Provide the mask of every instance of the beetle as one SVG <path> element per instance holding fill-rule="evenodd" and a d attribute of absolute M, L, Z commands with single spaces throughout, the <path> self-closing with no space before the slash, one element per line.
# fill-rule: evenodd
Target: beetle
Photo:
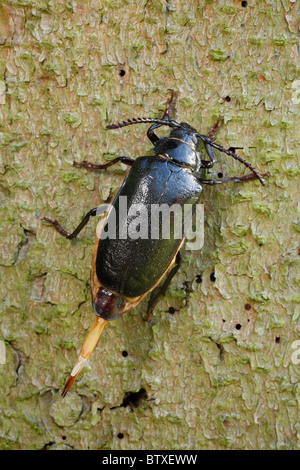
<path fill-rule="evenodd" d="M 147 237 L 138 239 L 118 235 L 114 237 L 102 237 L 113 216 L 117 215 L 117 229 L 128 227 L 129 217 L 119 217 L 121 212 L 121 196 L 127 198 L 128 208 L 133 207 L 137 203 L 143 203 L 148 210 L 152 204 L 164 203 L 171 207 L 175 202 L 181 206 L 188 203 L 194 208 L 201 195 L 203 185 L 211 185 L 230 182 L 242 182 L 257 179 L 265 186 L 263 176 L 252 165 L 238 155 L 231 149 L 227 149 L 215 143 L 214 137 L 220 124 L 220 117 L 207 136 L 198 133 L 196 129 L 184 122 L 180 123 L 170 118 L 175 94 L 174 90 L 167 102 L 165 111 L 161 119 L 143 118 L 131 119 L 106 126 L 109 130 L 142 123 L 151 123 L 146 135 L 153 145 L 153 156 L 142 156 L 135 159 L 121 156 L 105 164 L 96 164 L 85 161 L 72 163 L 77 167 L 96 170 L 104 170 L 120 161 L 130 167 L 123 183 L 106 214 L 100 233 L 95 238 L 92 254 L 91 275 L 91 290 L 92 304 L 96 317 L 93 325 L 80 351 L 79 356 L 62 392 L 64 398 L 96 345 L 106 323 L 117 318 L 124 313 L 137 306 L 148 293 L 152 292 L 148 306 L 148 318 L 160 297 L 165 291 L 179 268 L 181 259 L 180 248 L 185 238 L 185 232 L 179 240 L 172 232 L 169 239 L 163 239 L 160 232 L 158 238 Z M 203 170 L 213 167 L 215 161 L 213 152 L 214 148 L 234 158 L 250 169 L 252 173 L 239 177 L 232 177 L 215 180 L 202 179 Z M 97 216 L 97 208 L 92 208 L 73 232 L 67 232 L 58 222 L 47 217 L 41 218 L 54 226 L 61 235 L 71 240 L 77 236 L 91 218 Z M 169 137 L 158 137 L 154 131 L 161 126 L 169 126 L 171 130 Z M 204 159 L 198 149 L 199 142 L 203 142 L 208 159 Z"/>

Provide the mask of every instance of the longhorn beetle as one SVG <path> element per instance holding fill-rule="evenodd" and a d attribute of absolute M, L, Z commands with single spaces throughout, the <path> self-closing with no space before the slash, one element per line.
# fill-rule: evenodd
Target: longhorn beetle
<path fill-rule="evenodd" d="M 74 166 L 97 170 L 105 170 L 116 163 L 121 162 L 131 167 L 111 206 L 115 210 L 117 229 L 126 227 L 129 223 L 129 217 L 120 217 L 120 204 L 121 196 L 126 196 L 128 208 L 143 203 L 148 210 L 152 204 L 166 204 L 170 206 L 176 203 L 182 206 L 188 203 L 194 207 L 199 199 L 204 185 L 212 185 L 230 182 L 238 183 L 258 179 L 265 186 L 264 177 L 252 165 L 229 149 L 220 146 L 213 140 L 220 123 L 220 117 L 207 136 L 198 133 L 196 129 L 184 122 L 179 123 L 170 117 L 175 94 L 173 90 L 171 97 L 167 103 L 162 119 L 143 118 L 131 119 L 119 123 L 108 125 L 106 129 L 116 129 L 130 125 L 145 123 L 151 124 L 147 132 L 148 137 L 154 146 L 153 150 L 154 156 L 143 156 L 133 159 L 121 156 L 105 164 L 94 164 L 86 161 L 74 162 Z M 113 320 L 134 307 L 150 292 L 153 292 L 148 305 L 148 318 L 160 296 L 164 294 L 171 280 L 179 269 L 181 257 L 180 249 L 185 237 L 184 232 L 181 239 L 175 238 L 172 233 L 169 239 L 164 239 L 160 236 L 155 239 L 150 237 L 139 240 L 117 236 L 115 238 L 96 236 L 92 253 L 91 280 L 92 303 L 96 319 L 82 347 L 77 361 L 66 383 L 61 396 L 65 396 L 97 344 L 103 328 L 107 322 Z M 215 180 L 201 179 L 201 170 L 213 167 L 215 161 L 212 149 L 217 149 L 244 164 L 252 173 L 239 177 L 232 177 Z M 70 233 L 63 229 L 58 221 L 43 217 L 44 220 L 52 224 L 61 235 L 69 239 L 75 238 L 91 218 L 97 215 L 97 207 L 88 212 L 74 231 Z M 171 128 L 169 137 L 158 137 L 153 130 L 165 125 Z M 109 208 L 105 218 L 101 234 L 109 224 L 114 212 Z M 208 159 L 204 159 L 197 148 L 202 140 Z"/>

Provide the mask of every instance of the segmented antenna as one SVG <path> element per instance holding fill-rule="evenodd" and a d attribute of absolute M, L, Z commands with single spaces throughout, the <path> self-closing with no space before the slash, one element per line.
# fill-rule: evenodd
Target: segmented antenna
<path fill-rule="evenodd" d="M 130 125 L 142 123 L 155 123 L 172 127 L 179 127 L 184 128 L 184 126 L 173 120 L 162 119 L 148 118 L 133 118 L 126 121 L 120 122 L 106 126 L 107 129 L 116 129 L 124 127 Z M 230 156 L 242 163 L 251 170 L 253 174 L 257 177 L 263 186 L 265 186 L 265 181 L 260 173 L 249 163 L 241 157 L 229 150 L 217 144 L 212 140 L 209 137 L 196 133 L 196 135 L 209 145 Z"/>
<path fill-rule="evenodd" d="M 160 119 L 148 118 L 133 118 L 126 121 L 124 121 L 120 122 L 106 126 L 107 129 L 116 129 L 130 125 L 142 123 L 157 123 L 162 125 L 166 125 L 172 127 L 182 127 L 179 123 L 173 120 Z"/>
<path fill-rule="evenodd" d="M 265 181 L 260 173 L 248 162 L 230 150 L 228 150 L 212 141 L 211 142 L 210 140 L 209 145 L 230 156 L 242 163 L 248 168 L 252 171 L 252 172 L 259 180 L 264 187 L 266 185 Z"/>

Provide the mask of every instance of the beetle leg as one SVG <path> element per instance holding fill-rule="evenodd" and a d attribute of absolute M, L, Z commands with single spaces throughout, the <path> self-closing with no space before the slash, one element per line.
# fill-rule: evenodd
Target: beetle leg
<path fill-rule="evenodd" d="M 155 129 L 162 126 L 162 124 L 154 124 L 148 129 L 147 134 L 147 136 L 154 145 L 159 139 L 159 137 L 152 131 Z"/>
<path fill-rule="evenodd" d="M 146 320 L 149 321 L 150 316 L 154 309 L 161 296 L 165 295 L 165 293 L 172 279 L 175 275 L 179 269 L 181 262 L 182 258 L 179 250 L 176 256 L 175 265 L 171 270 L 162 285 L 157 287 L 152 293 L 148 304 L 147 315 L 147 316 Z"/>
<path fill-rule="evenodd" d="M 163 116 L 162 119 L 163 120 L 169 121 L 170 119 L 170 115 L 172 111 L 173 106 L 173 102 L 175 95 L 175 94 L 174 90 L 170 90 L 172 91 L 170 99 L 167 101 L 165 111 Z M 154 124 L 149 128 L 147 132 L 147 136 L 154 145 L 159 139 L 159 137 L 152 131 L 155 129 L 162 126 L 164 124 L 156 124 L 158 123 Z"/>
<path fill-rule="evenodd" d="M 223 117 L 220 116 L 217 121 L 211 128 L 206 137 L 209 139 L 203 141 L 205 149 L 210 159 L 209 161 L 205 160 L 202 160 L 201 163 L 203 168 L 211 168 L 214 164 L 214 156 L 212 148 L 208 141 L 213 140 L 220 126 L 221 121 Z"/>
<path fill-rule="evenodd" d="M 87 169 L 96 170 L 104 170 L 113 165 L 119 162 L 119 161 L 129 166 L 133 166 L 134 160 L 128 157 L 122 157 L 118 157 L 109 162 L 105 164 L 96 164 L 85 161 L 85 160 L 81 162 L 73 162 L 73 165 L 79 167 L 83 167 Z"/>
<path fill-rule="evenodd" d="M 68 239 L 72 239 L 75 238 L 88 222 L 90 217 L 93 216 L 93 217 L 97 215 L 97 209 L 99 208 L 94 208 L 88 212 L 77 227 L 72 233 L 67 232 L 66 230 L 61 227 L 57 220 L 53 220 L 47 217 L 42 217 L 41 221 L 42 220 L 44 220 L 52 224 L 55 228 L 60 234 Z"/>
<path fill-rule="evenodd" d="M 208 137 L 213 140 L 220 126 L 220 125 L 222 118 L 221 116 L 220 116 L 217 121 L 211 128 L 207 135 L 207 137 Z"/>
<path fill-rule="evenodd" d="M 172 111 L 173 106 L 173 102 L 175 95 L 175 94 L 174 90 L 171 90 L 171 96 L 169 100 L 168 100 L 166 104 L 166 108 L 163 116 L 162 119 L 166 120 L 170 120 L 170 115 Z"/>
<path fill-rule="evenodd" d="M 253 174 L 248 174 L 250 175 L 246 175 L 239 177 L 223 178 L 219 180 L 209 180 L 197 179 L 200 184 L 207 184 L 211 185 L 223 183 L 233 182 L 237 182 L 237 183 L 251 180 L 255 179 L 259 179 L 257 175 Z M 266 173 L 261 176 L 267 177 L 269 175 Z"/>
<path fill-rule="evenodd" d="M 204 141 L 204 146 L 207 153 L 210 159 L 209 161 L 205 160 L 201 160 L 201 164 L 203 168 L 210 168 L 214 165 L 215 159 L 214 161 L 214 156 L 211 145 L 209 143 Z"/>

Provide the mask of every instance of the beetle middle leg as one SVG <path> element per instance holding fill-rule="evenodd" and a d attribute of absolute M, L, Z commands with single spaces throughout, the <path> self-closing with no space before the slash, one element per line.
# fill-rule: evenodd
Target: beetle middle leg
<path fill-rule="evenodd" d="M 176 256 L 175 265 L 170 271 L 162 285 L 157 287 L 151 294 L 151 296 L 148 304 L 146 320 L 149 321 L 150 316 L 154 309 L 161 296 L 164 296 L 167 289 L 171 281 L 177 272 L 179 270 L 182 258 L 180 251 L 179 250 Z"/>
<path fill-rule="evenodd" d="M 81 162 L 73 162 L 73 165 L 77 167 L 83 167 L 87 169 L 96 170 L 104 170 L 111 166 L 112 166 L 119 162 L 123 163 L 129 166 L 133 166 L 134 160 L 128 157 L 122 156 L 123 157 L 118 157 L 109 162 L 105 164 L 95 164 L 84 160 Z"/>
<path fill-rule="evenodd" d="M 60 234 L 68 239 L 72 239 L 76 237 L 78 234 L 85 226 L 88 222 L 91 216 L 92 217 L 93 217 L 97 215 L 97 209 L 99 208 L 93 208 L 86 214 L 80 223 L 74 231 L 70 233 L 61 227 L 57 220 L 53 220 L 47 217 L 42 217 L 41 221 L 42 220 L 44 220 L 48 222 L 54 226 L 54 227 Z"/>

